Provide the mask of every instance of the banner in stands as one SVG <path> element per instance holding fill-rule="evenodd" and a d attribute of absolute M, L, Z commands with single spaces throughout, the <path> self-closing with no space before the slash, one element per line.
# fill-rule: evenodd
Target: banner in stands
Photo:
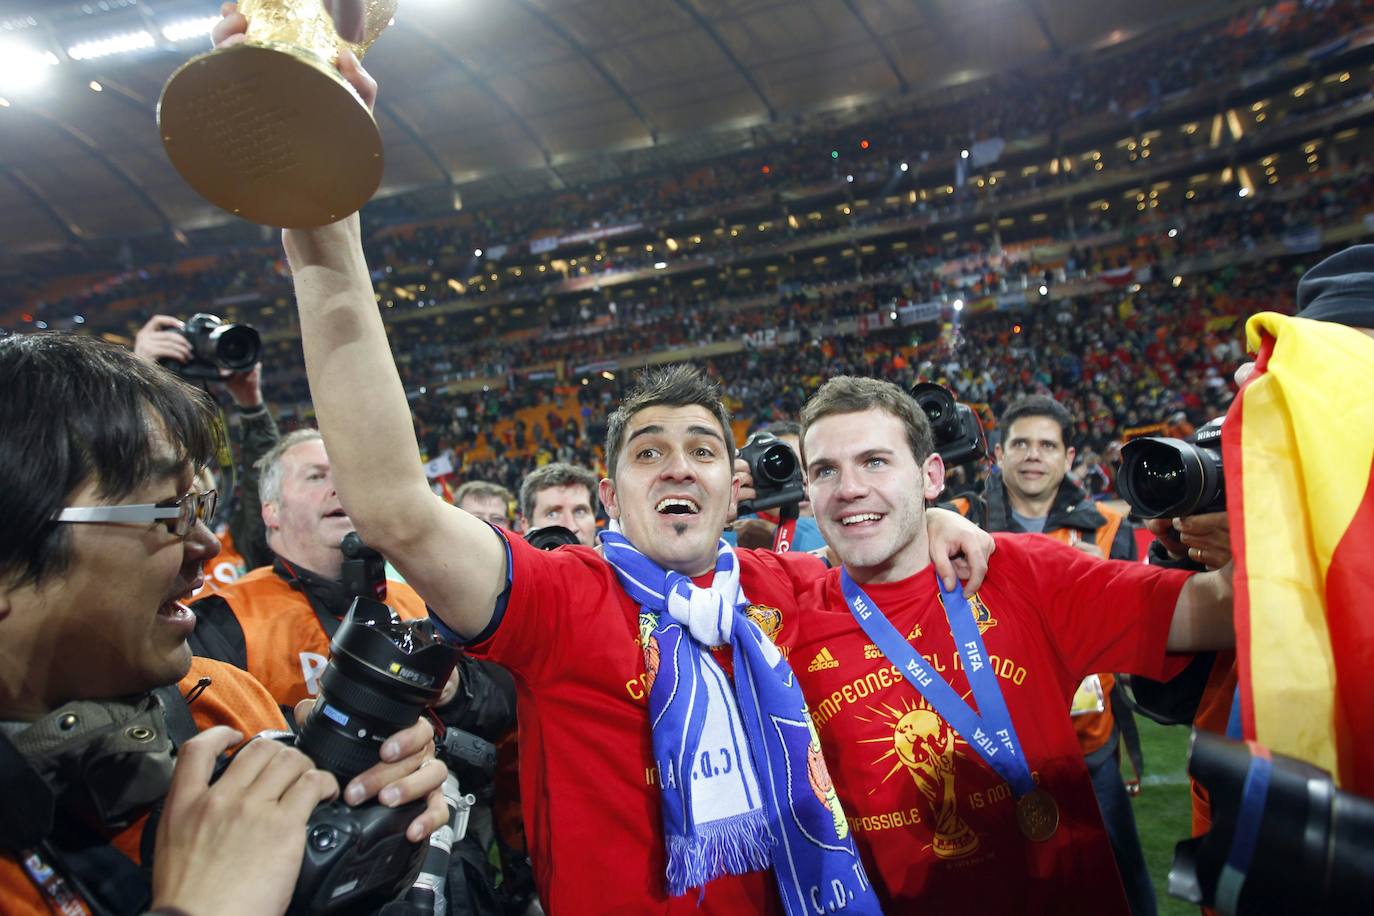
<path fill-rule="evenodd" d="M 903 326 L 908 326 L 922 323 L 939 321 L 942 313 L 942 304 L 937 301 L 914 303 L 908 302 L 898 308 L 899 324 Z"/>
<path fill-rule="evenodd" d="M 742 341 L 745 348 L 757 350 L 773 349 L 780 345 L 797 343 L 800 339 L 800 332 L 796 330 L 779 331 L 775 327 L 754 332 L 750 332 L 743 335 Z"/>
<path fill-rule="evenodd" d="M 1287 253 L 1308 253 L 1318 251 L 1322 247 L 1323 237 L 1321 229 L 1317 227 L 1308 227 L 1288 232 L 1282 236 L 1282 243 Z"/>
<path fill-rule="evenodd" d="M 549 236 L 531 240 L 528 247 L 532 255 L 549 252 L 563 246 L 602 240 L 635 232 L 643 228 L 642 221 L 625 224 L 591 229 L 559 236 Z"/>

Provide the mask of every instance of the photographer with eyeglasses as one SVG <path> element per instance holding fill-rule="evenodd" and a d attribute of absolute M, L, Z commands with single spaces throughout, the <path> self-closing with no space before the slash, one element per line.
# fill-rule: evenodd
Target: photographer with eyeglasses
<path fill-rule="evenodd" d="M 0 899 L 7 914 L 282 913 L 291 899 L 305 851 L 306 823 L 317 805 L 351 788 L 398 805 L 425 798 L 428 806 L 407 827 L 407 838 L 418 843 L 448 819 L 441 792 L 444 768 L 424 765 L 433 758 L 433 730 L 424 720 L 387 738 L 380 762 L 343 787 L 296 749 L 275 741 L 248 741 L 213 781 L 217 758 L 257 733 L 286 726 L 277 705 L 257 681 L 230 666 L 192 657 L 187 641 L 196 619 L 182 602 L 199 583 L 202 566 L 219 548 L 204 522 L 214 510 L 216 493 L 195 488 L 196 471 L 213 456 L 219 443 L 214 409 L 205 396 L 167 372 L 112 344 L 86 337 L 38 333 L 0 339 L 0 518 L 0 710 Z"/>

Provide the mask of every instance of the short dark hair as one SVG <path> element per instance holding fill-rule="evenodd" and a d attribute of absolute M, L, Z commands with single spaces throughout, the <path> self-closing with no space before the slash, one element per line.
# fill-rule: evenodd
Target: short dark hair
<path fill-rule="evenodd" d="M 595 511 L 598 499 L 597 491 L 599 481 L 595 474 L 584 468 L 565 463 L 553 462 L 538 468 L 526 475 L 520 484 L 519 501 L 519 511 L 527 520 L 532 517 L 536 500 L 539 493 L 550 488 L 568 486 L 585 486 L 588 491 L 590 504 Z"/>
<path fill-rule="evenodd" d="M 768 433 L 780 438 L 784 436 L 795 436 L 800 438 L 801 434 L 801 425 L 799 422 L 790 420 L 778 420 L 770 423 L 762 427 L 757 431 L 761 432 Z"/>
<path fill-rule="evenodd" d="M 634 414 L 650 407 L 662 405 L 672 407 L 700 406 L 711 412 L 721 426 L 729 460 L 733 466 L 735 451 L 730 415 L 721 398 L 721 387 L 697 367 L 684 363 L 646 370 L 609 418 L 606 445 L 606 459 L 609 477 L 614 480 L 619 458 L 629 421 Z"/>
<path fill-rule="evenodd" d="M 926 414 L 911 395 L 893 383 L 878 379 L 848 376 L 838 376 L 827 381 L 803 407 L 801 425 L 804 440 L 805 431 L 816 422 L 826 416 L 861 412 L 876 408 L 886 411 L 901 421 L 906 431 L 909 445 L 918 465 L 923 464 L 934 451 L 933 435 Z"/>
<path fill-rule="evenodd" d="M 0 340 L 0 467 L 0 579 L 16 587 L 42 583 L 47 577 L 63 572 L 71 560 L 69 527 L 52 520 L 76 490 L 93 479 L 103 499 L 124 498 L 162 471 L 162 457 L 155 453 L 153 431 L 160 424 L 170 445 L 197 468 L 208 464 L 224 440 L 218 410 L 210 398 L 160 366 L 140 358 L 123 347 L 91 337 L 57 333 L 14 335 Z"/>
<path fill-rule="evenodd" d="M 1066 408 L 1052 397 L 1041 395 L 1033 395 L 1020 398 L 1012 403 L 1003 413 L 999 421 L 999 428 L 1004 444 L 1014 422 L 1025 417 L 1047 417 L 1057 422 L 1061 430 L 1062 445 L 1066 448 L 1071 445 L 1072 416 Z"/>

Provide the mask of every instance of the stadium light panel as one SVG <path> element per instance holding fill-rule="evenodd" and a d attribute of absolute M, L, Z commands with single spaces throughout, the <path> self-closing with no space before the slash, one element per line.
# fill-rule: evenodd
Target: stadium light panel
<path fill-rule="evenodd" d="M 58 65 L 59 61 L 58 57 L 50 51 L 41 51 L 16 42 L 2 42 L 0 46 L 0 88 L 24 90 L 37 86 L 46 80 L 52 67 Z"/>
<path fill-rule="evenodd" d="M 172 22 L 161 28 L 161 33 L 164 39 L 170 42 L 176 43 L 195 38 L 208 37 L 215 23 L 219 20 L 219 16 L 206 16 Z"/>
<path fill-rule="evenodd" d="M 67 53 L 74 60 L 91 60 L 122 53 L 127 53 L 153 47 L 155 43 L 153 35 L 144 29 L 134 32 L 122 33 L 91 41 L 82 42 L 68 48 Z"/>

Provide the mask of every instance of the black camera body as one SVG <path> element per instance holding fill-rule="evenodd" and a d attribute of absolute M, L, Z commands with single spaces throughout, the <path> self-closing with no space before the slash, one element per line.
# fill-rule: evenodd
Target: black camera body
<path fill-rule="evenodd" d="M 1300 760 L 1275 754 L 1259 754 L 1246 742 L 1231 741 L 1204 731 L 1194 731 L 1189 754 L 1189 773 L 1208 790 L 1212 809 L 1212 828 L 1206 835 L 1177 844 L 1169 878 L 1170 895 L 1241 916 L 1268 914 L 1319 913 L 1329 916 L 1368 914 L 1374 895 L 1374 800 L 1337 789 L 1329 773 Z M 1235 865 L 1236 850 L 1249 847 L 1250 853 Z"/>
<path fill-rule="evenodd" d="M 910 393 L 925 414 L 932 430 L 935 452 L 940 455 L 946 467 L 955 467 L 988 458 L 986 438 L 979 418 L 969 405 L 957 402 L 951 393 L 939 384 L 927 382 L 914 385 Z"/>
<path fill-rule="evenodd" d="M 302 914 L 331 912 L 368 901 L 372 908 L 396 897 L 412 884 L 429 846 L 410 842 L 404 834 L 410 823 L 426 809 L 426 802 L 419 800 L 392 809 L 374 802 L 354 808 L 338 800 L 318 805 L 307 823 L 305 853 L 289 912 Z"/>
<path fill-rule="evenodd" d="M 251 370 L 258 361 L 261 348 L 261 339 L 257 330 L 246 324 L 225 323 L 219 316 L 199 312 L 189 318 L 180 332 L 191 346 L 192 358 L 186 363 L 164 358 L 159 363 L 184 378 L 217 380 L 223 377 L 225 371 L 238 372 Z"/>
<path fill-rule="evenodd" d="M 553 525 L 532 529 L 524 534 L 524 539 L 535 548 L 542 550 L 553 550 L 566 545 L 577 545 L 581 543 L 576 534 L 564 526 Z"/>
<path fill-rule="evenodd" d="M 386 604 L 358 596 L 331 642 L 331 659 L 321 678 L 321 692 L 295 743 L 318 766 L 335 774 L 342 785 L 380 760 L 380 747 L 387 737 L 414 724 L 425 708 L 437 700 L 453 669 L 457 653 L 439 641 L 429 620 L 402 622 Z M 424 860 L 428 845 L 410 843 L 404 836 L 409 823 L 426 808 L 421 800 L 392 809 L 373 802 L 354 808 L 335 801 L 318 806 L 308 822 L 306 854 L 292 903 L 292 912 L 329 912 L 371 901 L 385 902 L 409 887 Z"/>
<path fill-rule="evenodd" d="M 748 464 L 757 495 L 754 499 L 741 501 L 738 506 L 738 515 L 743 516 L 778 507 L 798 504 L 807 498 L 800 461 L 792 447 L 769 432 L 757 432 L 750 436 L 738 454 Z"/>
<path fill-rule="evenodd" d="M 1122 447 L 1117 479 L 1117 491 L 1131 506 L 1135 513 L 1144 518 L 1178 517 L 1225 511 L 1226 507 L 1221 438 L 1223 418 L 1217 418 L 1200 427 L 1189 440 L 1166 437 L 1144 437 L 1132 440 Z"/>

